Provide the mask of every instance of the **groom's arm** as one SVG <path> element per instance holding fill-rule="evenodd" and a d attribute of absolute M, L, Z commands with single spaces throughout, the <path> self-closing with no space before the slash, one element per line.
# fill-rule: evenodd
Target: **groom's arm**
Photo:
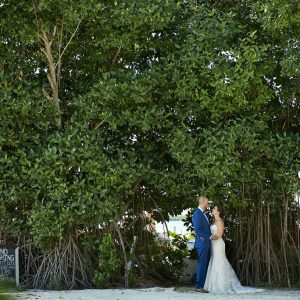
<path fill-rule="evenodd" d="M 200 228 L 199 233 L 200 238 L 207 240 L 209 240 L 213 237 L 212 236 L 209 232 L 209 234 L 205 232 Z"/>
<path fill-rule="evenodd" d="M 194 225 L 194 229 L 196 234 L 196 238 L 199 237 L 200 239 L 209 240 L 211 238 L 211 234 L 209 234 L 203 231 L 201 224 L 201 217 L 198 215 L 194 215 L 192 219 L 193 225 Z"/>

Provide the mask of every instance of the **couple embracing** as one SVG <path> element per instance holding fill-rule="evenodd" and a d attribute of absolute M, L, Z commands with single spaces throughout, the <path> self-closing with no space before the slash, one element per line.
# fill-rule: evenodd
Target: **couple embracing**
<path fill-rule="evenodd" d="M 224 230 L 224 223 L 222 218 L 223 214 L 222 208 L 220 206 L 216 206 L 211 210 L 214 217 L 214 221 L 211 225 L 205 212 L 209 205 L 208 197 L 200 196 L 198 206 L 193 214 L 192 221 L 195 232 L 195 246 L 198 256 L 196 282 L 196 292 L 206 293 L 210 292 L 215 293 L 246 293 L 261 292 L 265 290 L 242 286 L 233 269 L 226 257 L 225 250 L 225 244 L 222 238 Z"/>

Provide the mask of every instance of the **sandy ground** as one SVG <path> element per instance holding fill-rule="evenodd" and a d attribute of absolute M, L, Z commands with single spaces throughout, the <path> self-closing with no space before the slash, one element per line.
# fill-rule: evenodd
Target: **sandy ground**
<path fill-rule="evenodd" d="M 155 299 L 162 300 L 197 300 L 201 299 L 205 300 L 214 299 L 212 300 L 235 299 L 247 299 L 278 300 L 276 299 L 285 300 L 300 300 L 300 290 L 276 289 L 269 289 L 264 292 L 249 294 L 204 294 L 196 293 L 193 288 L 159 288 L 137 289 L 93 289 L 64 291 L 47 291 L 31 290 L 24 292 L 15 294 L 17 300 L 56 300 L 54 299 L 61 300 L 151 300 Z"/>

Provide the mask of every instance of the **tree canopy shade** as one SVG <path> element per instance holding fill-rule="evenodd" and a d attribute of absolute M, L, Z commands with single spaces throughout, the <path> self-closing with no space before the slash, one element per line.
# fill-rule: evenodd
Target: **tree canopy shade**
<path fill-rule="evenodd" d="M 274 0 L 258 1 L 174 1 L 168 0 L 104 1 L 42 0 L 24 1 L 2 0 L 0 4 L 0 86 L 1 115 L 0 130 L 0 196 L 1 240 L 20 244 L 23 250 L 23 282 L 30 286 L 53 287 L 57 281 L 65 280 L 70 288 L 80 283 L 89 284 L 94 266 L 80 264 L 84 256 L 92 258 L 104 233 L 112 232 L 117 250 L 128 254 L 134 236 L 138 236 L 136 255 L 141 275 L 144 271 L 142 260 L 146 257 L 151 265 L 151 249 L 144 244 L 149 238 L 144 229 L 144 211 L 152 212 L 156 221 L 165 219 L 195 205 L 197 194 L 206 194 L 216 203 L 224 203 L 229 228 L 228 239 L 235 255 L 232 260 L 241 279 L 249 284 L 280 283 L 289 285 L 299 281 L 299 232 L 296 226 L 297 207 L 293 197 L 299 188 L 300 153 L 299 50 L 299 5 L 297 1 Z M 46 271 L 57 254 L 63 261 L 57 262 L 58 279 Z M 74 254 L 73 274 L 65 253 Z M 28 268 L 29 261 L 35 261 L 34 265 Z"/>

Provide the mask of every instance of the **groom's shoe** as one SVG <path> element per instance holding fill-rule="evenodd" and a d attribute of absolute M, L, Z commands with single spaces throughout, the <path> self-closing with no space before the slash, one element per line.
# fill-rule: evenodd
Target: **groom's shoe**
<path fill-rule="evenodd" d="M 208 291 L 203 288 L 196 288 L 195 290 L 196 292 L 205 293 L 210 293 Z"/>

